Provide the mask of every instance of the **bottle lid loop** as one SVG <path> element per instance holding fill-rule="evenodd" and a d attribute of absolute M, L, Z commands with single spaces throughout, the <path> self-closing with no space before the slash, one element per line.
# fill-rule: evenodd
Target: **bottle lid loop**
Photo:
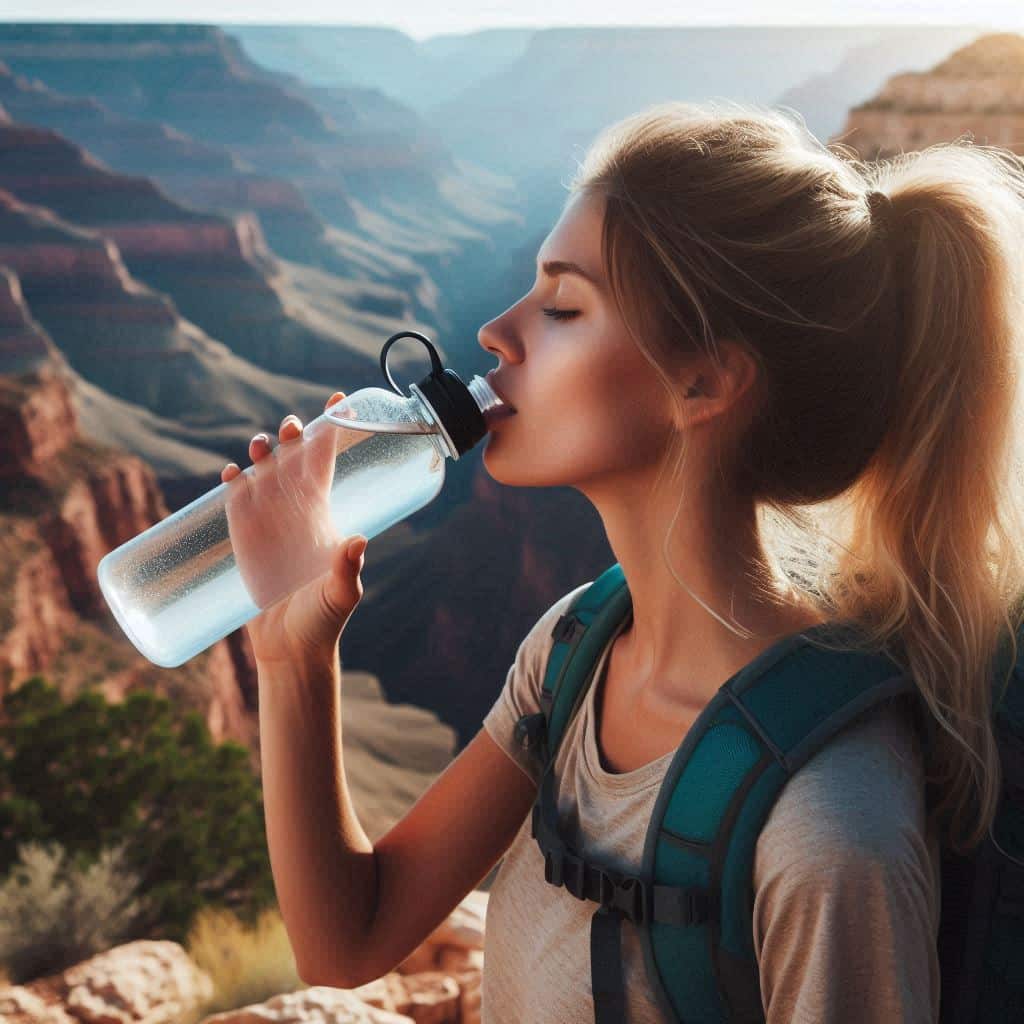
<path fill-rule="evenodd" d="M 442 374 L 444 369 L 435 347 L 428 337 L 418 332 L 408 330 L 394 334 L 384 343 L 380 355 L 380 365 L 391 389 L 403 397 L 408 397 L 395 382 L 391 375 L 387 362 L 387 358 L 390 347 L 396 341 L 406 337 L 410 337 L 420 341 L 426 346 L 430 353 L 432 368 L 432 374 Z"/>

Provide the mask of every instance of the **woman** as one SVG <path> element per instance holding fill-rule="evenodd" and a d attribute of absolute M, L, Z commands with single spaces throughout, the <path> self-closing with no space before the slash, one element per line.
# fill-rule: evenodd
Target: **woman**
<path fill-rule="evenodd" d="M 847 619 L 861 625 L 866 645 L 900 659 L 921 693 L 920 708 L 896 703 L 871 711 L 810 759 L 784 789 L 759 835 L 754 870 L 754 936 L 767 1021 L 932 1021 L 938 1013 L 939 835 L 959 851 L 972 848 L 990 827 L 1001 783 L 990 717 L 990 660 L 1024 584 L 1020 415 L 1021 295 L 1016 247 L 1024 220 L 1024 172 L 1012 153 L 952 143 L 871 166 L 821 144 L 789 113 L 737 105 L 665 104 L 611 125 L 586 155 L 560 219 L 541 247 L 533 289 L 480 331 L 479 343 L 499 360 L 494 386 L 519 413 L 495 424 L 483 456 L 489 474 L 510 486 L 574 486 L 594 503 L 630 589 L 634 613 L 603 653 L 589 697 L 568 730 L 557 761 L 559 807 L 588 852 L 634 869 L 659 781 L 691 723 L 722 684 L 774 643 L 813 624 Z M 527 820 L 539 777 L 512 733 L 518 717 L 536 710 L 553 625 L 584 584 L 554 602 L 525 638 L 485 726 L 394 829 L 371 845 L 351 806 L 340 752 L 338 639 L 360 598 L 364 537 L 339 547 L 333 570 L 247 624 L 259 669 L 263 772 L 270 852 L 282 912 L 305 981 L 352 987 L 395 968 L 506 853 L 490 897 L 483 1005 L 485 1021 L 590 1022 L 594 1015 L 587 938 L 592 907 L 546 884 Z M 632 932 L 623 926 L 623 957 L 630 1021 L 661 1021 Z M 302 436 L 297 417 L 287 417 L 278 435 L 282 445 Z M 249 449 L 254 462 L 270 451 L 265 435 Z"/>

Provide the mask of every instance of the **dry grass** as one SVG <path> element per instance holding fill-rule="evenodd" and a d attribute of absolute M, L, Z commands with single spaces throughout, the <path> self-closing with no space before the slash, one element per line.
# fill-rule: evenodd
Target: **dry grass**
<path fill-rule="evenodd" d="M 278 994 L 308 988 L 299 977 L 293 953 L 280 913 L 276 910 L 267 910 L 259 918 L 254 928 L 248 928 L 230 911 L 210 908 L 199 913 L 186 941 L 186 949 L 191 959 L 210 976 L 214 987 L 214 995 L 202 1008 L 204 1014 L 212 1014 L 263 1002 Z"/>

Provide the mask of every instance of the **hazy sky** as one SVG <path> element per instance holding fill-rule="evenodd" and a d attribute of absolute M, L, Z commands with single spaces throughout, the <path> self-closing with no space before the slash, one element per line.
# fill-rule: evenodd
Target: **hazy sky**
<path fill-rule="evenodd" d="M 450 32 L 467 32 L 489 27 L 574 25 L 793 24 L 969 24 L 1024 32 L 1024 4 L 1019 0 L 884 0 L 776 0 L 769 6 L 761 0 L 720 0 L 712 15 L 685 9 L 680 3 L 666 5 L 664 0 L 632 0 L 628 3 L 597 0 L 519 0 L 513 3 L 498 3 L 487 0 L 452 0 L 436 7 L 421 0 L 376 0 L 372 5 L 314 0 L 177 0 L 0 0 L 0 21 L 38 20 L 61 21 L 164 21 L 168 22 L 374 24 L 398 28 L 417 39 Z"/>

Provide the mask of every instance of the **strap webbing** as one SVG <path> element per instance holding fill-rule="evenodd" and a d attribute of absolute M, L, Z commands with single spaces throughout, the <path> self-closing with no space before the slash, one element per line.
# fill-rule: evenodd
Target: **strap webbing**
<path fill-rule="evenodd" d="M 601 905 L 594 914 L 591 921 L 590 942 L 591 977 L 595 1016 L 595 1024 L 623 1024 L 626 1018 L 621 949 L 621 913 Z"/>
<path fill-rule="evenodd" d="M 555 801 L 553 764 L 551 760 L 544 772 L 532 814 L 532 832 L 544 857 L 546 882 L 565 887 L 575 898 L 597 902 L 599 906 L 591 918 L 590 943 L 591 979 L 596 1024 L 621 1024 L 626 1019 L 621 942 L 621 921 L 626 917 L 639 927 L 650 919 L 678 925 L 699 924 L 708 919 L 710 902 L 708 891 L 704 887 L 653 885 L 641 878 L 614 871 L 578 856 L 560 834 Z"/>
<path fill-rule="evenodd" d="M 652 884 L 645 878 L 616 871 L 581 857 L 561 836 L 556 825 L 552 825 L 544 819 L 545 785 L 551 776 L 546 775 L 542 781 L 540 797 L 533 807 L 532 832 L 544 857 L 546 883 L 565 888 L 578 899 L 596 902 L 639 926 L 651 922 L 681 926 L 701 924 L 709 918 L 712 907 L 709 889 L 696 885 L 681 886 Z"/>

